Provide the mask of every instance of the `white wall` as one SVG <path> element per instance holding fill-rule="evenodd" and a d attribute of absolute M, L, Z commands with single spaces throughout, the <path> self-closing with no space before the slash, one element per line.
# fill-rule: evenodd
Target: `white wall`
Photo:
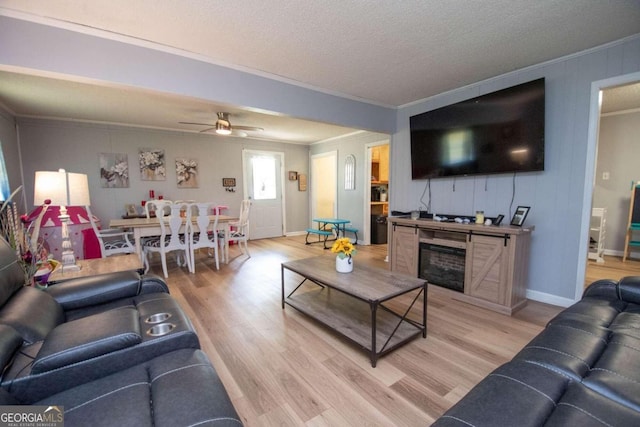
<path fill-rule="evenodd" d="M 581 286 L 579 266 L 586 258 L 586 253 L 580 253 L 581 239 L 588 239 L 583 233 L 582 219 L 584 210 L 590 211 L 590 200 L 584 201 L 584 196 L 591 193 L 591 172 L 587 167 L 587 152 L 592 82 L 640 71 L 640 36 L 607 46 L 500 76 L 430 98 L 421 102 L 403 107 L 398 112 L 398 131 L 392 137 L 391 198 L 391 209 L 407 211 L 414 208 L 419 202 L 427 181 L 411 181 L 409 116 L 542 77 L 546 78 L 545 172 L 518 174 L 515 178 L 516 189 L 513 208 L 519 205 L 532 206 L 525 225 L 534 225 L 527 296 L 555 303 L 566 303 L 573 300 L 577 286 Z M 431 180 L 432 211 L 467 215 L 483 209 L 489 217 L 501 213 L 508 217 L 512 193 L 513 175 Z"/>
<path fill-rule="evenodd" d="M 33 206 L 33 188 L 34 172 L 38 170 L 55 170 L 63 168 L 71 172 L 84 173 L 88 175 L 92 205 L 92 212 L 103 220 L 118 218 L 124 214 L 125 204 L 132 203 L 140 205 L 141 201 L 148 199 L 150 189 L 170 200 L 193 199 L 200 201 L 211 201 L 217 204 L 229 206 L 228 214 L 237 215 L 243 195 L 242 158 L 242 148 L 285 152 L 285 169 L 308 173 L 308 146 L 265 142 L 240 138 L 103 125 L 62 121 L 19 119 L 18 123 L 24 170 L 24 179 L 28 205 Z M 99 153 L 126 153 L 128 157 L 130 188 L 102 188 L 100 183 Z M 283 185 L 286 196 L 287 232 L 304 231 L 308 215 L 307 193 L 297 191 L 296 183 L 287 181 Z M 139 172 L 138 153 L 139 148 L 155 148 L 165 150 L 166 168 L 166 181 L 141 181 Z M 198 163 L 198 175 L 199 189 L 177 189 L 174 163 L 176 158 L 196 159 Z M 226 192 L 222 186 L 222 178 L 236 178 L 236 193 Z"/>

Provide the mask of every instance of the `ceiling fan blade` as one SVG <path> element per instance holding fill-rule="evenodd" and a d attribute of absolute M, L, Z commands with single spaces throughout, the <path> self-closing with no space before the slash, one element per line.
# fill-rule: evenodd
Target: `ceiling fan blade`
<path fill-rule="evenodd" d="M 215 124 L 208 123 L 204 123 L 188 122 L 179 122 L 179 124 L 197 125 L 208 126 L 214 126 L 215 128 Z"/>
<path fill-rule="evenodd" d="M 199 133 L 203 133 L 207 132 L 211 130 L 215 130 L 215 127 L 210 127 L 199 131 Z"/>
<path fill-rule="evenodd" d="M 237 130 L 256 131 L 264 131 L 264 129 L 260 127 L 245 126 L 237 125 L 233 125 L 234 124 L 231 125 L 232 129 Z"/>

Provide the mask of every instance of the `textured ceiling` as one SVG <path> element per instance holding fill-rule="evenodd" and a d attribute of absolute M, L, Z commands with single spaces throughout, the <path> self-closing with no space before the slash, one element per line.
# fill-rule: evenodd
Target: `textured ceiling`
<path fill-rule="evenodd" d="M 368 1 L 326 0 L 320 1 L 270 0 L 215 1 L 209 0 L 115 0 L 103 1 L 81 0 L 0 0 L 0 12 L 21 14 L 65 26 L 108 36 L 126 36 L 201 55 L 219 64 L 254 72 L 324 91 L 387 106 L 401 106 L 465 85 L 640 33 L 640 1 L 636 0 L 481 0 L 390 0 Z M 221 107 L 208 105 L 196 111 L 218 111 Z M 126 117 L 104 117 L 109 121 L 123 121 Z M 30 113 L 20 110 L 23 115 L 48 114 L 44 111 Z M 250 125 L 259 120 L 249 115 Z M 10 107 L 17 105 L 0 98 Z"/>

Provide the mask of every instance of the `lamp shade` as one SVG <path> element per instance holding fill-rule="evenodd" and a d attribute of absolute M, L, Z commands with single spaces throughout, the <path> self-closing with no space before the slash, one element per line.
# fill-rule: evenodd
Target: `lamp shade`
<path fill-rule="evenodd" d="M 34 206 L 43 205 L 48 198 L 53 206 L 85 206 L 90 205 L 90 199 L 87 174 L 66 173 L 62 168 L 59 172 L 47 171 L 38 171 L 35 173 L 34 196 Z"/>

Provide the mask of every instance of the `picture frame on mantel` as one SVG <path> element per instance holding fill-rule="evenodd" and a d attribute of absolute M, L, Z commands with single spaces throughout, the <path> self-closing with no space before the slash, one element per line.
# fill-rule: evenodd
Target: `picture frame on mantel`
<path fill-rule="evenodd" d="M 530 210 L 530 207 L 526 206 L 518 206 L 511 221 L 511 225 L 520 227 L 523 225 L 526 218 Z"/>

